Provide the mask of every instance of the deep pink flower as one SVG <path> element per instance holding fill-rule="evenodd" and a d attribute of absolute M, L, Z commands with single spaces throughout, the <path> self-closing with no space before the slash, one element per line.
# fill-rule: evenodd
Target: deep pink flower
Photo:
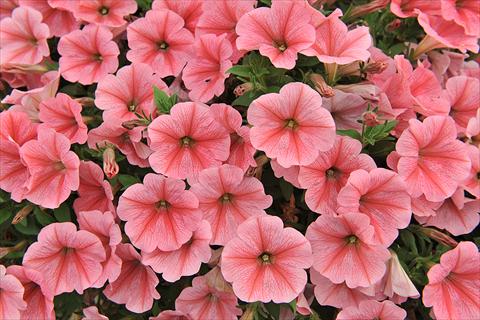
<path fill-rule="evenodd" d="M 5 319 L 20 319 L 21 313 L 28 307 L 23 297 L 24 293 L 24 288 L 22 284 L 16 276 L 10 274 L 6 274 L 6 268 L 2 265 L 0 265 L 0 290 L 1 294 L 0 299 L 0 318 Z"/>
<path fill-rule="evenodd" d="M 333 147 L 329 150 L 325 152 L 320 152 L 314 162 L 305 166 L 300 166 L 298 178 L 301 187 L 307 190 L 305 194 L 305 199 L 306 203 L 311 210 L 321 214 L 325 214 L 334 215 L 337 208 L 337 197 L 340 190 L 346 183 L 351 172 L 359 169 L 363 169 L 369 171 L 377 167 L 372 158 L 366 154 L 361 153 L 362 147 L 361 143 L 357 140 L 343 136 L 337 136 Z"/>
<path fill-rule="evenodd" d="M 219 165 L 229 157 L 230 139 L 228 132 L 214 120 L 207 106 L 201 103 L 186 102 L 176 104 L 170 111 L 170 115 L 162 115 L 156 118 L 148 127 L 148 134 L 150 141 L 150 147 L 154 151 L 149 160 L 154 171 L 170 177 L 183 179 L 197 176 L 200 171 L 206 168 Z"/>
<path fill-rule="evenodd" d="M 119 244 L 116 251 L 117 255 L 122 259 L 122 263 L 121 272 L 118 278 L 107 286 L 103 292 L 108 299 L 118 304 L 126 304 L 127 310 L 137 313 L 142 313 L 151 309 L 154 300 L 160 299 L 160 295 L 156 289 L 159 281 L 154 271 L 149 267 L 142 264 L 140 255 L 131 244 Z"/>
<path fill-rule="evenodd" d="M 117 44 L 112 40 L 113 34 L 108 28 L 101 26 L 90 24 L 85 27 L 81 30 L 74 31 L 62 37 L 58 44 L 58 51 L 61 56 L 59 63 L 61 76 L 71 82 L 78 82 L 84 85 L 95 83 L 101 80 L 109 74 L 115 72 L 118 67 L 118 60 L 119 50 Z"/>
<path fill-rule="evenodd" d="M 391 257 L 387 249 L 374 240 L 374 229 L 370 224 L 370 219 L 366 215 L 359 213 L 347 213 L 339 216 L 322 215 L 307 228 L 306 236 L 312 245 L 313 253 L 313 268 L 328 279 L 337 284 L 345 281 L 346 285 L 350 288 L 371 286 L 382 278 L 385 272 L 386 268 L 385 262 Z"/>
<path fill-rule="evenodd" d="M 466 190 L 473 195 L 478 199 L 480 198 L 480 174 L 479 176 L 480 170 L 480 149 L 472 145 L 467 145 L 467 152 L 471 161 L 471 168 L 469 177 L 463 182 L 463 185 Z"/>
<path fill-rule="evenodd" d="M 195 34 L 198 21 L 203 14 L 202 5 L 202 1 L 198 0 L 154 0 L 152 6 L 152 10 L 158 10 L 167 9 L 172 11 L 179 15 L 183 19 L 185 23 L 185 27 L 193 34 Z M 210 7 L 207 9 L 211 10 L 214 3 L 210 3 Z"/>
<path fill-rule="evenodd" d="M 457 126 L 457 131 L 460 133 L 464 133 L 471 118 L 475 117 L 477 111 L 480 107 L 480 83 L 479 79 L 464 76 L 450 77 L 445 84 L 451 107 L 450 112 L 450 116 L 454 119 Z"/>
<path fill-rule="evenodd" d="M 120 218 L 126 222 L 125 231 L 134 245 L 143 251 L 150 252 L 158 248 L 164 251 L 177 250 L 190 239 L 202 218 L 202 214 L 198 208 L 198 201 L 193 192 L 185 189 L 185 185 L 183 181 L 154 174 L 146 174 L 143 184 L 138 183 L 131 186 L 120 197 L 117 213 Z"/>
<path fill-rule="evenodd" d="M 37 271 L 46 276 L 41 284 L 43 291 L 53 295 L 57 295 L 66 292 L 70 292 L 74 290 L 81 294 L 95 283 L 101 275 L 102 271 L 102 262 L 105 261 L 105 252 L 101 243 L 97 236 L 87 231 L 82 230 L 78 231 L 76 226 L 70 222 L 54 223 L 42 228 L 38 236 L 38 240 L 27 248 L 23 260 L 23 266 L 28 269 L 32 269 Z"/>
<path fill-rule="evenodd" d="M 265 94 L 254 100 L 248 109 L 248 122 L 254 127 L 250 130 L 252 145 L 256 148 L 265 152 L 268 157 L 276 159 L 281 166 L 288 167 L 295 165 L 306 165 L 312 163 L 318 155 L 318 151 L 327 151 L 333 146 L 335 134 L 335 125 L 332 117 L 328 111 L 322 107 L 321 96 L 314 90 L 305 84 L 296 82 L 287 84 L 277 93 Z"/>
<path fill-rule="evenodd" d="M 47 42 L 50 32 L 48 26 L 42 22 L 42 17 L 41 13 L 34 9 L 27 7 L 19 7 L 13 10 L 11 17 L 7 17 L 1 20 L 0 25 L 0 59 L 2 65 L 8 63 L 36 64 L 42 61 L 43 57 L 49 56 L 50 52 Z"/>
<path fill-rule="evenodd" d="M 425 287 L 423 291 L 423 302 L 425 306 L 432 307 L 436 319 L 476 319 L 480 313 L 480 293 L 478 289 L 480 286 L 480 255 L 477 246 L 471 242 L 460 242 L 457 247 L 443 254 L 440 259 L 440 263 L 433 266 L 428 272 L 429 283 Z"/>
<path fill-rule="evenodd" d="M 124 0 L 120 1 L 116 0 L 90 0 L 88 1 L 80 1 L 76 3 L 73 12 L 76 18 L 93 24 L 102 25 L 109 27 L 119 27 L 125 24 L 126 22 L 123 17 L 134 13 L 137 9 L 137 4 L 135 0 Z"/>
<path fill-rule="evenodd" d="M 406 318 L 407 314 L 405 310 L 399 307 L 392 302 L 387 300 L 382 302 L 372 300 L 360 302 L 359 307 L 351 307 L 343 309 L 340 311 L 337 317 L 337 320 L 349 320 L 368 319 L 391 320 L 403 320 Z"/>
<path fill-rule="evenodd" d="M 307 283 L 307 275 L 304 269 L 309 268 L 312 263 L 312 257 L 310 244 L 301 233 L 292 228 L 284 228 L 281 219 L 274 216 L 263 215 L 250 218 L 240 225 L 237 230 L 237 235 L 225 245 L 222 255 L 221 266 L 222 273 L 226 280 L 232 283 L 234 292 L 238 298 L 246 302 L 262 301 L 260 302 L 288 303 L 301 293 Z"/>
<path fill-rule="evenodd" d="M 98 308 L 95 306 L 91 306 L 86 308 L 85 308 L 82 310 L 84 315 L 84 319 L 83 317 L 82 320 L 109 320 L 108 317 L 105 316 L 99 313 Z"/>
<path fill-rule="evenodd" d="M 441 9 L 442 17 L 447 20 L 452 20 L 456 23 L 460 25 L 465 29 L 465 33 L 469 35 L 480 36 L 480 31 L 479 27 L 480 23 L 480 3 L 476 0 L 468 0 L 464 1 L 452 0 L 441 0 Z"/>
<path fill-rule="evenodd" d="M 127 59 L 132 62 L 142 62 L 150 65 L 159 76 L 164 77 L 171 75 L 178 75 L 192 55 L 194 39 L 192 33 L 185 28 L 183 19 L 173 11 L 167 10 L 152 10 L 147 12 L 146 16 L 137 20 L 129 25 L 127 29 L 128 44 L 131 50 L 127 52 Z"/>
<path fill-rule="evenodd" d="M 40 126 L 53 129 L 58 133 L 62 134 L 69 139 L 72 144 L 75 143 L 84 144 L 87 140 L 87 127 L 83 121 L 81 113 L 82 107 L 80 104 L 67 95 L 59 92 L 56 97 L 42 101 L 39 106 L 39 119 L 44 123 Z"/>
<path fill-rule="evenodd" d="M 401 135 L 396 145 L 396 150 L 400 158 L 398 164 L 398 173 L 405 181 L 409 192 L 413 198 L 417 198 L 423 193 L 428 201 L 440 201 L 452 195 L 460 183 L 468 177 L 471 165 L 465 146 L 461 141 L 456 140 L 457 134 L 454 121 L 451 117 L 431 116 L 424 119 L 423 123 L 415 119 L 409 120 L 409 126 Z"/>
<path fill-rule="evenodd" d="M 79 186 L 79 166 L 80 162 L 78 156 L 72 151 L 70 151 L 70 142 L 65 136 L 47 128 L 40 128 L 38 131 L 38 138 L 27 142 L 21 147 L 20 152 L 21 157 L 28 169 L 30 176 L 27 182 L 27 191 L 25 198 L 34 203 L 47 208 L 56 208 L 69 197 L 71 191 L 76 191 Z"/>
<path fill-rule="evenodd" d="M 28 269 L 22 266 L 12 265 L 7 268 L 7 273 L 16 277 L 21 283 L 24 289 L 23 298 L 26 303 L 26 308 L 21 313 L 19 319 L 31 320 L 44 319 L 55 319 L 54 305 L 53 300 L 53 295 L 41 287 L 44 280 L 45 275 L 43 275 L 39 272 L 32 269 Z M 9 319 L 8 317 L 4 317 L 4 319 Z"/>
<path fill-rule="evenodd" d="M 189 96 L 193 101 L 207 102 L 215 96 L 220 96 L 225 90 L 224 81 L 230 76 L 225 72 L 233 65 L 229 59 L 232 54 L 232 47 L 230 43 L 226 38 L 226 35 L 217 36 L 212 34 L 206 34 L 198 37 L 195 43 L 195 57 L 189 60 L 183 72 L 182 78 L 187 89 L 190 89 Z"/>
<path fill-rule="evenodd" d="M 211 250 L 209 244 L 212 236 L 210 224 L 207 221 L 203 220 L 198 224 L 198 228 L 193 232 L 192 237 L 177 250 L 169 251 L 163 251 L 157 248 L 151 252 L 142 252 L 142 263 L 151 266 L 154 271 L 158 273 L 162 273 L 162 278 L 169 282 L 175 282 L 183 276 L 188 276 L 196 274 L 200 269 L 201 263 L 207 263 L 211 256 Z"/>
<path fill-rule="evenodd" d="M 357 120 L 361 119 L 361 116 L 365 111 L 367 107 L 367 102 L 358 95 L 350 93 L 344 93 L 343 91 L 334 89 L 335 96 L 328 98 L 323 98 L 322 106 L 330 112 L 334 120 L 337 130 L 355 129 L 359 132 L 361 129 L 361 124 Z"/>
<path fill-rule="evenodd" d="M 199 173 L 198 182 L 192 185 L 190 190 L 197 196 L 199 203 L 199 207 L 202 211 L 205 219 L 211 224 L 213 234 L 211 243 L 217 245 L 224 245 L 235 236 L 238 226 L 251 216 L 261 215 L 265 214 L 264 209 L 268 208 L 272 203 L 272 196 L 265 195 L 262 183 L 258 179 L 251 177 L 244 177 L 243 170 L 235 166 L 225 164 L 219 167 L 205 169 Z"/>
<path fill-rule="evenodd" d="M 309 19 L 304 19 L 309 13 L 305 6 L 295 1 L 273 1 L 271 8 L 263 7 L 247 12 L 241 17 L 236 26 L 236 32 L 239 36 L 236 41 L 237 49 L 250 51 L 253 50 L 259 50 L 261 55 L 268 57 L 274 66 L 278 68 L 293 69 L 299 52 L 308 48 L 312 45 L 315 38 L 315 31 L 313 26 L 309 24 Z"/>

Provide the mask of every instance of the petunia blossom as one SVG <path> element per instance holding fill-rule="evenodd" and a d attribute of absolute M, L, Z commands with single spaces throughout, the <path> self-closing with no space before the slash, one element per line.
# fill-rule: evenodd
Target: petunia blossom
<path fill-rule="evenodd" d="M 339 216 L 322 215 L 307 228 L 306 236 L 312 245 L 313 255 L 313 268 L 334 283 L 341 283 L 345 281 L 346 285 L 350 288 L 371 286 L 382 278 L 386 270 L 385 262 L 391 257 L 388 250 L 373 239 L 374 233 L 374 229 L 370 224 L 370 219 L 366 215 L 359 213 L 347 213 Z"/>
<path fill-rule="evenodd" d="M 5 319 L 20 319 L 21 314 L 27 307 L 27 305 L 23 298 L 24 294 L 24 288 L 22 284 L 17 277 L 11 274 L 6 274 L 6 268 L 2 265 L 0 265 L 0 290 L 1 294 L 0 299 L 0 318 Z"/>
<path fill-rule="evenodd" d="M 480 149 L 472 145 L 467 145 L 467 152 L 470 158 L 471 162 L 471 169 L 469 177 L 462 184 L 464 188 L 478 199 L 480 199 Z"/>
<path fill-rule="evenodd" d="M 268 208 L 272 203 L 272 197 L 265 194 L 262 183 L 257 179 L 253 177 L 244 177 L 243 170 L 235 166 L 225 164 L 219 167 L 209 168 L 201 171 L 198 178 L 198 183 L 192 184 L 191 191 L 195 194 L 199 201 L 199 207 L 204 216 L 204 219 L 208 221 L 212 227 L 212 235 L 211 244 L 220 245 L 224 245 L 235 236 L 238 226 L 250 217 L 265 214 L 264 209 Z"/>
<path fill-rule="evenodd" d="M 346 93 L 340 90 L 334 89 L 334 96 L 329 98 L 322 98 L 322 106 L 330 112 L 334 120 L 337 129 L 340 130 L 354 129 L 360 132 L 361 128 L 361 124 L 357 121 L 362 118 L 362 114 L 367 110 L 367 102 L 358 95 L 350 93 Z"/>
<path fill-rule="evenodd" d="M 150 141 L 150 148 L 154 151 L 148 160 L 154 171 L 170 177 L 183 179 L 195 176 L 202 170 L 206 168 L 219 165 L 229 157 L 230 139 L 228 132 L 214 120 L 206 105 L 194 102 L 177 103 L 170 111 L 170 115 L 162 115 L 156 118 L 148 127 L 148 134 Z"/>
<path fill-rule="evenodd" d="M 456 140 L 457 134 L 454 121 L 451 117 L 437 116 L 431 116 L 424 119 L 423 123 L 415 119 L 409 120 L 409 126 L 401 135 L 396 145 L 396 150 L 399 156 L 398 167 L 398 173 L 405 180 L 408 190 L 412 197 L 416 198 L 423 194 L 430 201 L 441 201 L 452 195 L 460 183 L 468 177 L 471 165 L 465 146 L 461 141 Z"/>
<path fill-rule="evenodd" d="M 279 217 L 265 215 L 253 217 L 247 220 L 238 227 L 236 236 L 225 245 L 222 255 L 221 266 L 222 273 L 226 280 L 232 283 L 234 293 L 241 300 L 247 302 L 262 301 L 260 302 L 288 303 L 297 297 L 305 287 L 307 280 L 307 275 L 304 269 L 309 268 L 312 263 L 312 256 L 310 244 L 301 233 L 292 228 L 284 228 L 283 223 Z"/>
<path fill-rule="evenodd" d="M 199 0 L 154 0 L 152 4 L 152 10 L 158 10 L 167 9 L 172 11 L 179 15 L 183 19 L 185 23 L 185 27 L 193 34 L 195 34 L 197 25 L 199 20 L 203 15 L 204 13 L 202 8 L 203 2 Z M 214 5 L 211 2 L 209 6 Z M 210 6 L 209 10 L 212 9 Z"/>
<path fill-rule="evenodd" d="M 348 320 L 367 319 L 390 320 L 402 320 L 406 319 L 407 313 L 406 311 L 392 302 L 387 300 L 380 302 L 372 300 L 360 302 L 359 307 L 352 307 L 346 308 L 341 310 L 337 316 L 336 320 Z"/>
<path fill-rule="evenodd" d="M 419 13 L 413 10 L 417 9 L 429 15 L 436 15 L 441 16 L 441 7 L 440 2 L 438 2 L 427 0 L 392 0 L 391 2 L 390 9 L 395 15 L 401 18 L 414 17 Z"/>
<path fill-rule="evenodd" d="M 87 22 L 93 24 L 101 25 L 109 27 L 119 27 L 125 24 L 124 16 L 135 13 L 137 10 L 137 4 L 135 0 L 124 0 L 120 1 L 114 0 L 91 0 L 87 1 L 79 1 L 74 7 L 73 14 L 74 12 L 76 18 Z"/>
<path fill-rule="evenodd" d="M 63 78 L 71 82 L 78 82 L 84 85 L 88 85 L 100 81 L 110 73 L 115 72 L 118 67 L 118 61 L 119 49 L 116 43 L 112 41 L 113 35 L 111 31 L 106 27 L 89 24 L 81 30 L 74 31 L 62 37 L 58 44 L 58 52 L 61 56 L 59 62 L 59 70 Z"/>
<path fill-rule="evenodd" d="M 422 296 L 424 305 L 428 307 L 433 307 L 433 312 L 436 319 L 476 319 L 480 313 L 480 293 L 478 289 L 480 286 L 480 254 L 476 245 L 471 242 L 460 242 L 457 247 L 443 254 L 440 259 L 440 263 L 433 266 L 427 273 L 428 279 L 428 283 L 424 288 Z"/>
<path fill-rule="evenodd" d="M 198 224 L 198 228 L 193 233 L 191 238 L 178 249 L 171 251 L 163 251 L 158 248 L 151 252 L 142 252 L 142 263 L 146 265 L 151 266 L 154 271 L 158 273 L 162 273 L 162 278 L 169 282 L 175 282 L 183 276 L 188 276 L 196 274 L 200 269 L 201 264 L 208 262 L 212 254 L 209 243 L 212 236 L 211 231 L 211 227 L 207 221 L 203 220 Z"/>
<path fill-rule="evenodd" d="M 10 17 L 14 9 L 18 7 L 18 0 L 5 0 L 0 2 L 0 20 L 2 20 L 7 17 Z"/>
<path fill-rule="evenodd" d="M 117 215 L 126 222 L 125 231 L 134 246 L 149 253 L 157 248 L 163 251 L 177 250 L 190 239 L 202 218 L 202 214 L 198 208 L 198 201 L 193 192 L 185 189 L 185 183 L 180 180 L 150 173 L 146 175 L 142 184 L 138 183 L 127 188 L 120 198 L 117 210 Z"/>
<path fill-rule="evenodd" d="M 187 314 L 180 311 L 174 310 L 167 310 L 160 312 L 157 316 L 153 317 L 150 317 L 149 320 L 192 320 L 192 318 Z"/>
<path fill-rule="evenodd" d="M 458 133 L 464 133 L 471 118 L 475 117 L 477 111 L 480 107 L 480 80 L 475 78 L 463 76 L 450 77 L 445 84 L 451 106 L 450 115 L 455 121 Z"/>
<path fill-rule="evenodd" d="M 66 222 L 62 223 L 54 223 L 43 227 L 38 235 L 38 240 L 27 248 L 23 260 L 23 266 L 28 269 L 32 269 L 37 271 L 44 275 L 49 275 L 44 277 L 44 281 L 41 285 L 43 291 L 53 295 L 57 295 L 75 290 L 80 294 L 95 283 L 101 275 L 102 271 L 102 262 L 105 261 L 105 252 L 101 243 L 97 236 L 87 231 L 83 230 L 77 231 L 77 227 L 72 222 Z"/>
<path fill-rule="evenodd" d="M 7 17 L 1 20 L 0 25 L 0 59 L 2 65 L 8 63 L 35 64 L 41 62 L 43 58 L 50 55 L 50 51 L 47 42 L 50 32 L 48 26 L 42 22 L 42 17 L 41 13 L 34 9 L 29 7 L 19 7 L 13 10 L 11 17 Z"/>
<path fill-rule="evenodd" d="M 315 30 L 313 26 L 309 24 L 309 19 L 305 19 L 305 15 L 310 15 L 305 6 L 296 1 L 273 1 L 271 8 L 265 7 L 258 8 L 248 12 L 243 15 L 238 22 L 235 29 L 238 36 L 236 41 L 237 49 L 250 51 L 255 50 L 259 50 L 261 55 L 268 57 L 274 66 L 278 68 L 293 69 L 299 52 L 308 48 L 312 45 L 315 38 Z"/>
<path fill-rule="evenodd" d="M 24 197 L 29 201 L 47 208 L 56 208 L 69 197 L 71 191 L 76 191 L 79 186 L 79 168 L 80 162 L 78 156 L 72 151 L 70 151 L 70 141 L 64 136 L 48 128 L 40 128 L 38 131 L 38 139 L 26 142 L 20 149 L 21 158 L 27 167 L 30 175 L 27 182 L 27 191 Z"/>
<path fill-rule="evenodd" d="M 300 166 L 291 166 L 287 168 L 283 167 L 280 165 L 278 163 L 275 159 L 271 159 L 270 164 L 274 174 L 276 178 L 282 178 L 286 181 L 290 183 L 294 186 L 300 189 L 303 188 L 300 186 L 299 179 L 299 174 Z"/>
<path fill-rule="evenodd" d="M 154 300 L 160 299 L 160 295 L 156 289 L 159 281 L 153 270 L 149 267 L 142 264 L 140 255 L 131 244 L 119 244 L 116 251 L 118 255 L 122 260 L 121 272 L 118 278 L 107 286 L 103 292 L 108 299 L 118 304 L 125 304 L 127 310 L 137 313 L 142 313 L 151 309 L 153 305 Z"/>
<path fill-rule="evenodd" d="M 441 0 L 441 9 L 442 17 L 447 20 L 452 20 L 463 27 L 465 31 L 465 33 L 469 35 L 480 36 L 480 32 L 479 28 L 480 22 L 480 18 L 479 14 L 480 10 L 480 3 L 475 0 L 469 0 L 460 2 L 455 0 Z"/>
<path fill-rule="evenodd" d="M 140 18 L 130 24 L 127 28 L 128 45 L 130 49 L 127 53 L 127 59 L 135 64 L 139 62 L 149 64 L 159 76 L 164 77 L 171 75 L 176 76 L 180 73 L 183 68 L 192 55 L 192 47 L 194 40 L 192 33 L 185 28 L 183 19 L 173 11 L 164 9 L 162 10 L 149 10 L 144 18 Z"/>
<path fill-rule="evenodd" d="M 271 93 L 263 95 L 253 101 L 248 109 L 248 122 L 253 126 L 250 132 L 251 142 L 254 147 L 265 152 L 268 157 L 276 159 L 281 166 L 288 167 L 295 165 L 306 165 L 312 163 L 318 155 L 318 151 L 326 151 L 332 147 L 335 139 L 335 125 L 332 117 L 328 111 L 322 107 L 321 96 L 314 90 L 302 83 L 295 82 L 288 84 L 281 88 L 279 93 Z"/>
<path fill-rule="evenodd" d="M 108 317 L 104 316 L 105 315 L 100 314 L 98 308 L 95 306 L 92 306 L 85 308 L 82 310 L 84 315 L 84 319 L 83 317 L 82 320 L 108 320 Z"/>
<path fill-rule="evenodd" d="M 336 136 L 334 145 L 330 150 L 320 153 L 313 163 L 299 167 L 298 180 L 301 187 L 307 189 L 305 195 L 305 202 L 312 211 L 323 214 L 335 215 L 337 207 L 337 197 L 340 190 L 347 182 L 350 173 L 356 170 L 361 169 L 369 171 L 377 167 L 372 158 L 366 154 L 361 153 L 362 147 L 361 143 L 357 140 L 344 136 Z"/>

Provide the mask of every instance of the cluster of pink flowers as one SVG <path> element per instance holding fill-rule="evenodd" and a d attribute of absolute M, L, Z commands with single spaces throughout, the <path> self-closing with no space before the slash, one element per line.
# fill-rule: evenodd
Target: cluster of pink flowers
<path fill-rule="evenodd" d="M 476 245 L 464 238 L 451 238 L 471 234 L 480 222 L 480 70 L 478 58 L 472 60 L 466 50 L 478 54 L 480 31 L 480 1 L 444 1 L 391 0 L 390 11 L 399 18 L 415 18 L 426 34 L 418 44 L 411 43 L 411 56 L 389 56 L 376 47 L 368 26 L 347 25 L 354 12 L 319 10 L 335 1 L 277 0 L 268 1 L 242 0 L 154 0 L 150 10 L 141 10 L 135 0 L 1 0 L 0 6 L 0 88 L 4 93 L 0 118 L 0 189 L 10 194 L 11 203 L 38 207 L 43 212 L 70 205 L 75 213 L 73 222 L 53 222 L 43 227 L 27 247 L 20 265 L 0 266 L 0 319 L 55 319 L 54 296 L 96 288 L 102 296 L 136 314 L 150 311 L 163 294 L 158 286 L 191 277 L 191 285 L 178 290 L 173 310 L 163 310 L 151 320 L 186 319 L 253 319 L 253 313 L 266 312 L 258 303 L 288 304 L 295 300 L 295 313 L 282 308 L 282 319 L 294 319 L 295 314 L 316 315 L 312 302 L 340 309 L 336 319 L 406 319 L 407 312 L 401 305 L 409 299 L 420 299 L 436 319 L 479 319 L 480 313 L 480 254 Z M 427 227 L 454 241 L 437 262 L 428 264 L 427 283 L 420 294 L 396 251 L 399 233 L 410 225 Z M 253 85 L 254 80 L 233 70 L 258 49 L 258 58 L 290 79 L 277 88 Z M 368 150 L 367 134 L 391 122 L 397 125 L 384 135 L 396 144 L 381 159 Z M 269 180 L 295 187 L 288 206 L 269 192 Z M 97 304 L 83 308 L 84 319 L 108 319 Z M 233 87 L 243 82 L 234 92 L 241 98 L 258 91 L 246 108 L 232 102 Z M 321 68 L 300 73 L 295 70 L 302 59 L 314 59 Z M 314 219 L 299 225 L 299 202 Z M 127 185 L 118 181 L 120 175 L 135 172 L 136 181 Z M 81 94 L 70 93 L 68 86 L 84 88 Z M 383 9 L 390 1 L 371 1 Z"/>

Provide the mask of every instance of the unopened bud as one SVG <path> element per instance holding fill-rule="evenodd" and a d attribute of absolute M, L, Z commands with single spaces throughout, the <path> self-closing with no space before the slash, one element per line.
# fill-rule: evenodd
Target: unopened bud
<path fill-rule="evenodd" d="M 0 247 L 0 259 L 4 257 L 8 254 L 14 252 L 20 251 L 21 250 L 27 245 L 27 241 L 26 240 L 22 240 L 22 241 L 16 244 L 15 246 L 11 247 Z"/>
<path fill-rule="evenodd" d="M 369 127 L 373 127 L 379 125 L 380 123 L 376 113 L 372 111 L 367 111 L 363 113 L 362 118 L 364 124 Z"/>
<path fill-rule="evenodd" d="M 17 224 L 27 217 L 33 210 L 34 209 L 34 205 L 33 204 L 29 204 L 24 207 L 19 211 L 17 213 L 14 217 L 12 221 L 12 224 Z"/>
<path fill-rule="evenodd" d="M 136 127 L 143 127 L 148 125 L 148 122 L 146 122 L 146 119 L 132 119 L 134 120 L 129 120 L 122 123 L 122 127 L 129 130 L 133 129 Z"/>
<path fill-rule="evenodd" d="M 345 18 L 345 20 L 349 21 L 353 20 L 358 17 L 371 13 L 384 8 L 387 6 L 390 1 L 391 0 L 374 0 L 365 4 L 353 7 L 349 12 L 348 17 Z"/>
<path fill-rule="evenodd" d="M 89 97 L 81 97 L 79 98 L 73 99 L 84 107 L 93 107 L 95 106 L 94 99 Z"/>
<path fill-rule="evenodd" d="M 388 64 L 384 62 L 373 62 L 367 64 L 364 70 L 365 73 L 370 74 L 377 74 L 381 73 L 386 70 L 386 69 L 388 66 Z"/>
<path fill-rule="evenodd" d="M 389 32 L 392 32 L 396 30 L 400 27 L 402 23 L 401 19 L 396 18 L 386 26 L 386 30 Z"/>
<path fill-rule="evenodd" d="M 108 147 L 104 150 L 103 155 L 103 168 L 104 172 L 109 179 L 110 179 L 117 175 L 119 171 L 119 167 L 117 163 L 116 162 L 115 155 L 115 151 L 112 147 Z"/>
<path fill-rule="evenodd" d="M 450 247 L 455 248 L 458 244 L 458 242 L 451 237 L 444 233 L 438 230 L 431 228 L 423 227 L 419 227 L 418 230 L 426 236 L 440 243 Z"/>
<path fill-rule="evenodd" d="M 328 98 L 334 96 L 335 94 L 333 88 L 327 84 L 325 80 L 320 74 L 312 73 L 310 76 L 310 80 L 311 80 L 314 86 L 315 90 L 319 92 L 321 96 Z"/>
<path fill-rule="evenodd" d="M 253 90 L 253 84 L 251 83 L 244 83 L 240 85 L 239 85 L 234 89 L 234 93 L 236 97 L 238 97 L 244 95 L 245 93 L 250 91 Z"/>

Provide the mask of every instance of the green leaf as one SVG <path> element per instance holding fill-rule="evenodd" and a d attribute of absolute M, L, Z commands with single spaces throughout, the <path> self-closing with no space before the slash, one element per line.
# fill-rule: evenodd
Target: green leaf
<path fill-rule="evenodd" d="M 172 96 L 168 96 L 165 92 L 159 89 L 159 88 L 155 86 L 153 87 L 154 93 L 154 102 L 157 109 L 160 114 L 169 114 L 171 109 L 177 102 L 177 97 L 174 93 Z"/>
<path fill-rule="evenodd" d="M 404 229 L 400 231 L 400 237 L 401 241 L 405 244 L 407 248 L 411 248 L 409 249 L 414 253 L 412 254 L 418 255 L 418 251 L 415 240 L 415 235 L 414 237 L 413 233 L 406 229 Z"/>
<path fill-rule="evenodd" d="M 347 136 L 348 136 L 357 140 L 361 141 L 362 139 L 361 134 L 357 131 L 353 129 L 350 129 L 346 130 L 338 130 L 336 131 L 338 135 Z"/>
<path fill-rule="evenodd" d="M 38 222 L 43 226 L 56 222 L 56 220 L 46 212 L 41 210 L 38 206 L 36 206 L 33 212 L 37 221 Z"/>
<path fill-rule="evenodd" d="M 235 99 L 232 103 L 232 105 L 246 106 L 248 107 L 254 99 L 256 99 L 262 93 L 254 91 L 250 91 Z"/>
<path fill-rule="evenodd" d="M 300 54 L 296 63 L 296 66 L 299 67 L 311 67 L 320 64 L 320 62 L 317 57 L 310 57 Z"/>
<path fill-rule="evenodd" d="M 125 189 L 132 185 L 136 183 L 139 183 L 140 181 L 137 177 L 129 175 L 121 174 L 116 176 L 118 177 L 118 179 L 123 186 L 124 188 L 122 189 Z"/>
<path fill-rule="evenodd" d="M 28 235 L 36 235 L 39 233 L 40 229 L 35 223 L 33 217 L 29 216 L 29 217 L 24 219 L 19 223 L 15 225 L 14 225 L 16 230 L 23 234 Z"/>
<path fill-rule="evenodd" d="M 0 209 L 0 224 L 2 224 L 11 218 L 12 214 L 12 211 L 7 208 L 4 208 Z"/>
<path fill-rule="evenodd" d="M 71 221 L 70 209 L 68 207 L 65 203 L 58 208 L 53 210 L 54 214 L 55 217 L 58 222 L 67 222 Z"/>
<path fill-rule="evenodd" d="M 289 201 L 291 196 L 293 192 L 293 186 L 282 178 L 278 180 L 282 195 L 283 196 L 285 200 Z"/>
<path fill-rule="evenodd" d="M 152 2 L 152 0 L 136 0 L 138 7 L 144 11 L 146 11 L 150 10 Z"/>
<path fill-rule="evenodd" d="M 295 317 L 297 310 L 297 300 L 295 299 L 293 300 L 288 304 L 290 308 L 290 309 L 293 313 Z"/>
<path fill-rule="evenodd" d="M 235 65 L 226 71 L 226 73 L 228 73 L 243 77 L 248 78 L 252 75 L 251 74 L 252 70 L 250 66 L 246 65 Z"/>
<path fill-rule="evenodd" d="M 281 305 L 280 304 L 276 304 L 272 302 L 265 304 L 264 305 L 269 314 L 275 319 L 279 319 L 280 313 L 280 309 Z"/>

